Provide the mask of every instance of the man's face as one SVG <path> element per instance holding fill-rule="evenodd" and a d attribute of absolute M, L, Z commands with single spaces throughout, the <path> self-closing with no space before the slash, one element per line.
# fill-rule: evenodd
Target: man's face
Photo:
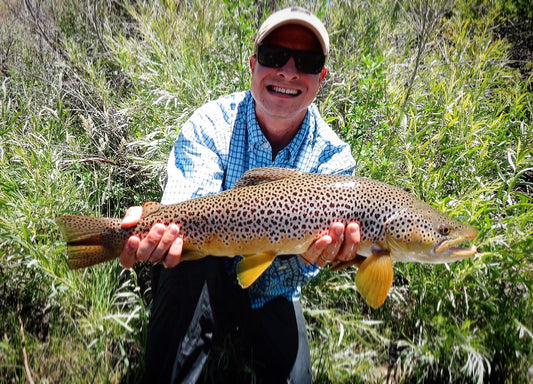
<path fill-rule="evenodd" d="M 264 66 L 258 63 L 256 56 L 252 56 L 249 61 L 252 72 L 251 91 L 256 103 L 256 113 L 261 123 L 264 118 L 289 119 L 295 118 L 304 119 L 308 106 L 312 103 L 318 92 L 320 84 L 328 70 L 324 68 L 320 74 L 308 74 L 300 72 L 295 65 L 294 58 L 291 57 L 285 65 L 279 68 L 272 68 Z M 277 29 L 267 36 L 262 44 L 301 50 L 313 50 L 321 52 L 321 47 L 315 35 L 309 29 L 296 25 L 287 25 Z"/>

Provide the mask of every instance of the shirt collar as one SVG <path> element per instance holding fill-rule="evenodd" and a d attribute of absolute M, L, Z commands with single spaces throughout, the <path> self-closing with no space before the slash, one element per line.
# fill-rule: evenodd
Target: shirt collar
<path fill-rule="evenodd" d="M 311 127 L 314 121 L 314 117 L 312 113 L 310 107 L 308 109 L 301 126 L 296 135 L 288 145 L 281 151 L 288 150 L 291 157 L 296 156 L 297 153 L 299 153 L 306 140 L 312 139 Z"/>
<path fill-rule="evenodd" d="M 312 107 L 308 107 L 308 109 L 301 126 L 296 135 L 288 145 L 283 149 L 279 153 L 288 151 L 291 158 L 297 154 L 306 140 L 314 141 L 312 140 L 314 135 L 310 127 L 315 125 L 315 116 L 312 110 Z M 248 95 L 249 100 L 247 102 L 247 124 L 248 128 L 247 130 L 248 142 L 251 149 L 258 145 L 263 146 L 267 144 L 269 145 L 268 141 L 261 130 L 256 117 L 255 108 L 255 102 L 250 91 Z"/>

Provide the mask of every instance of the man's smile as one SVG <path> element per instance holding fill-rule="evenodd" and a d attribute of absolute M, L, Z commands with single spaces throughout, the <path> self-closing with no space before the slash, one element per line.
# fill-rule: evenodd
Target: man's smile
<path fill-rule="evenodd" d="M 286 88 L 281 87 L 272 85 L 267 86 L 267 88 L 270 92 L 274 92 L 274 93 L 292 96 L 296 96 L 300 94 L 301 94 L 301 90 Z"/>

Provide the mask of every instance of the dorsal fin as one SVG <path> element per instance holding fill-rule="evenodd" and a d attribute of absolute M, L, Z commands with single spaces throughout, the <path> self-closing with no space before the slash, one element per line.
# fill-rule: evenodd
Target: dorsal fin
<path fill-rule="evenodd" d="M 301 174 L 299 170 L 285 168 L 267 167 L 263 168 L 256 168 L 246 171 L 243 176 L 234 184 L 233 188 L 237 188 L 261 184 L 275 181 L 296 176 Z"/>
<path fill-rule="evenodd" d="M 157 202 L 144 202 L 142 206 L 142 217 L 144 218 L 149 217 L 149 216 L 158 212 L 162 204 Z"/>

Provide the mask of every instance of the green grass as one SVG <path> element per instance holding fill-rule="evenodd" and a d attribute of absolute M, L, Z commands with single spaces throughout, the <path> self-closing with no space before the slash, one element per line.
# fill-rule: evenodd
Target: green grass
<path fill-rule="evenodd" d="M 383 307 L 371 310 L 355 290 L 354 269 L 333 273 L 326 270 L 305 287 L 302 298 L 309 327 L 314 376 L 317 383 L 417 382 L 490 383 L 528 383 L 533 377 L 533 159 L 532 52 L 514 49 L 531 35 L 532 16 L 527 1 L 380 1 L 354 3 L 341 1 L 303 3 L 325 19 L 332 41 L 330 72 L 316 101 L 324 116 L 352 148 L 358 173 L 405 188 L 447 213 L 478 228 L 479 254 L 473 259 L 449 265 L 395 264 L 394 285 Z M 72 0 L 34 2 L 0 2 L 0 332 L 0 382 L 26 381 L 25 362 L 35 382 L 136 382 L 141 377 L 150 298 L 146 267 L 124 272 L 117 262 L 81 271 L 70 271 L 54 217 L 64 213 L 122 216 L 128 206 L 160 198 L 165 180 L 166 159 L 180 126 L 199 105 L 220 95 L 249 87 L 248 61 L 254 33 L 269 10 L 269 2 L 217 0 L 155 3 L 94 1 L 89 5 Z"/>

